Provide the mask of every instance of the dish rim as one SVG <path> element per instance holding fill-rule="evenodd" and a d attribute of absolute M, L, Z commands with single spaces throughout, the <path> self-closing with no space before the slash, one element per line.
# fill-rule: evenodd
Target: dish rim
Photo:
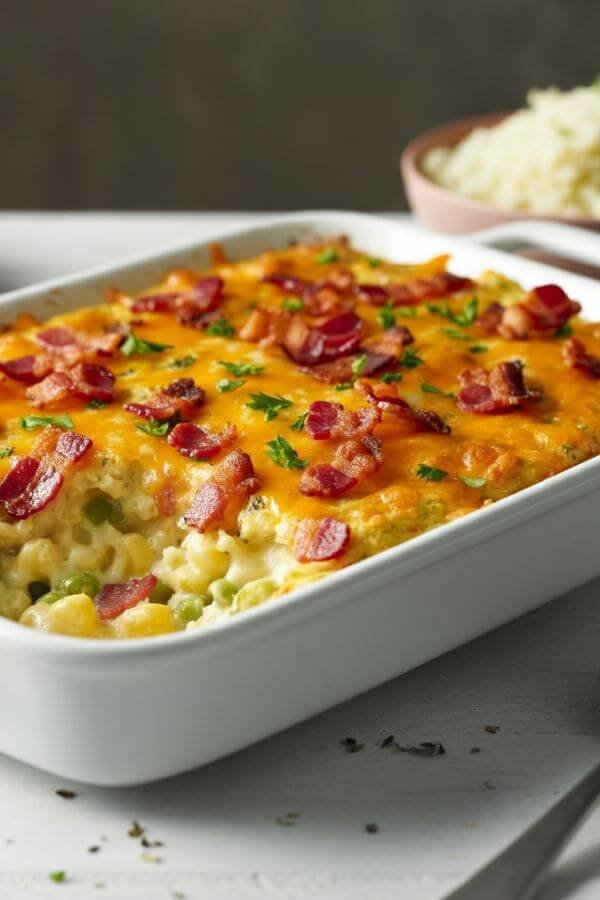
<path fill-rule="evenodd" d="M 123 640 L 76 637 L 38 631 L 0 616 L 0 640 L 6 639 L 12 647 L 29 648 L 49 660 L 71 661 L 75 665 L 84 657 L 89 661 L 110 657 L 113 662 L 152 654 L 161 658 L 172 652 L 218 653 L 223 640 L 238 645 L 254 638 L 257 632 L 276 631 L 297 619 L 311 617 L 353 599 L 339 590 L 351 580 L 380 581 L 411 574 L 425 564 L 434 564 L 452 555 L 464 546 L 474 546 L 493 537 L 514 523 L 528 521 L 547 508 L 570 502 L 594 486 L 600 487 L 600 455 L 584 461 L 451 522 L 446 522 L 408 540 L 337 570 L 328 572 L 319 580 L 297 588 L 287 594 L 208 627 L 156 636 Z M 158 261 L 164 256 L 197 252 L 213 242 L 245 237 L 275 227 L 332 225 L 337 218 L 343 231 L 343 220 L 398 229 L 400 235 L 407 226 L 423 237 L 424 230 L 413 223 L 399 223 L 374 215 L 338 210 L 319 210 L 276 215 L 256 225 L 226 229 L 200 241 L 180 242 L 146 254 L 140 254 L 0 294 L 0 315 L 4 306 L 104 277 L 119 274 L 120 270 Z M 480 244 L 466 236 L 442 236 L 431 233 L 432 240 L 443 240 L 451 254 L 464 247 L 510 260 L 512 254 Z M 528 267 L 564 279 L 565 273 L 549 265 L 527 261 Z M 598 284 L 583 276 L 569 274 L 568 279 L 598 293 Z M 328 605 L 318 603 L 327 586 L 331 588 Z"/>

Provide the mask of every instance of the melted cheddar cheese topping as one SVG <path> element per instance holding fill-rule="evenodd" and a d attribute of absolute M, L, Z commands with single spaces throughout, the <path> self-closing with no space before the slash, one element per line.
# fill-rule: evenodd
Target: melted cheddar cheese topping
<path fill-rule="evenodd" d="M 219 261 L 208 274 L 174 269 L 142 295 L 191 291 L 201 275 L 216 274 L 224 281 L 224 291 L 215 328 L 180 324 L 173 312 L 133 312 L 133 298 L 112 290 L 104 304 L 53 317 L 42 325 L 23 315 L 0 336 L 0 362 L 41 352 L 35 335 L 56 325 L 92 337 L 117 326 L 165 349 L 127 354 L 120 349 L 100 362 L 115 375 L 114 401 L 103 406 L 68 397 L 42 409 L 31 406 L 23 383 L 4 376 L 0 390 L 0 481 L 19 458 L 27 456 L 41 430 L 22 427 L 29 415 L 56 418 L 68 412 L 75 432 L 93 439 L 92 450 L 68 471 L 61 493 L 43 510 L 19 522 L 0 512 L 0 612 L 33 628 L 92 637 L 135 637 L 204 626 L 436 527 L 553 475 L 599 453 L 600 401 L 597 381 L 588 373 L 565 365 L 563 350 L 570 334 L 581 341 L 590 355 L 600 356 L 600 326 L 574 318 L 558 333 L 534 334 L 523 340 L 505 339 L 477 319 L 494 302 L 510 308 L 528 295 L 520 286 L 492 271 L 445 297 L 420 297 L 418 303 L 375 305 L 354 291 L 352 307 L 363 323 L 365 345 L 394 324 L 408 328 L 414 340 L 393 366 L 364 377 L 359 372 L 345 384 L 327 384 L 302 371 L 278 343 L 242 340 L 239 335 L 255 309 L 292 309 L 302 317 L 302 299 L 263 279 L 281 273 L 310 282 L 326 282 L 338 272 L 350 273 L 354 285 L 413 285 L 446 271 L 445 256 L 419 265 L 400 265 L 372 259 L 340 240 L 326 244 L 303 244 L 238 262 Z M 181 377 L 192 378 L 206 393 L 206 401 L 191 421 L 215 433 L 232 423 L 237 433 L 234 445 L 250 456 L 261 487 L 243 503 L 234 528 L 212 528 L 200 533 L 182 519 L 196 493 L 228 450 L 205 462 L 186 458 L 160 434 L 141 430 L 147 422 L 124 409 L 125 403 L 149 403 L 155 393 Z M 399 396 L 412 407 L 433 412 L 452 430 L 448 434 L 423 429 L 414 420 L 384 413 L 373 431 L 381 446 L 382 465 L 339 497 L 309 496 L 298 489 L 304 470 L 275 464 L 267 444 L 284 437 L 302 464 L 330 463 L 339 440 L 314 440 L 302 425 L 311 402 L 341 403 L 346 410 L 364 409 L 369 404 L 355 383 L 382 384 L 390 371 Z M 521 361 L 527 387 L 540 391 L 540 400 L 519 404 L 502 414 L 481 414 L 459 408 L 460 373 L 482 367 L 488 371 L 512 359 Z M 160 590 L 108 620 L 98 618 L 92 592 L 67 590 L 70 573 L 91 574 L 98 586 L 156 574 Z M 325 561 L 299 562 L 293 546 L 300 522 L 329 517 L 348 526 L 351 540 L 343 553 Z M 272 418 L 248 405 L 258 392 L 288 401 Z M 119 514 L 96 522 L 85 512 L 97 498 L 114 503 Z M 250 373 L 236 376 L 226 364 L 254 366 Z"/>

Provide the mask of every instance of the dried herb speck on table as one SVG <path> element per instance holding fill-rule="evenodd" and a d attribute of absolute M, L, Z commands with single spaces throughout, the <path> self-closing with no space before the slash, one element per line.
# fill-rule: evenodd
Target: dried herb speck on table
<path fill-rule="evenodd" d="M 68 789 L 60 788 L 55 791 L 56 795 L 68 800 L 73 799 L 78 796 L 75 791 Z"/>
<path fill-rule="evenodd" d="M 341 747 L 348 753 L 356 753 L 364 749 L 364 744 L 358 742 L 355 738 L 351 737 L 345 737 L 339 742 Z"/>

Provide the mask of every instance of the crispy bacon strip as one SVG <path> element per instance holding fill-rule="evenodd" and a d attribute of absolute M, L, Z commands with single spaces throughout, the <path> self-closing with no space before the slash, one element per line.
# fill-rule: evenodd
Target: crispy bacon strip
<path fill-rule="evenodd" d="M 563 359 L 566 365 L 584 372 L 595 378 L 600 378 L 600 358 L 590 355 L 582 342 L 575 338 L 571 338 L 564 343 L 562 350 Z"/>
<path fill-rule="evenodd" d="M 370 403 L 379 408 L 381 412 L 388 412 L 400 418 L 411 421 L 423 429 L 441 434 L 450 434 L 451 428 L 434 411 L 412 407 L 398 395 L 398 390 L 396 384 L 378 384 L 372 385 L 360 379 L 355 386 L 367 399 Z"/>
<path fill-rule="evenodd" d="M 300 366 L 299 370 L 311 376 L 321 383 L 336 384 L 351 381 L 355 376 L 353 365 L 363 354 L 357 353 L 313 366 Z M 365 348 L 366 360 L 362 369 L 362 376 L 369 376 L 388 368 L 396 361 L 396 357 L 390 354 L 374 352 L 369 348 Z"/>
<path fill-rule="evenodd" d="M 177 298 L 175 304 L 177 320 L 182 324 L 200 328 L 204 327 L 207 322 L 208 315 L 215 312 L 221 304 L 223 298 L 224 280 L 217 276 L 208 276 L 198 280 L 194 287 Z"/>
<path fill-rule="evenodd" d="M 382 462 L 381 445 L 375 436 L 369 435 L 358 439 L 348 440 L 338 447 L 333 456 L 332 463 L 314 464 L 305 469 L 299 483 L 299 489 L 304 495 L 323 497 L 338 497 L 357 485 L 380 468 Z"/>
<path fill-rule="evenodd" d="M 350 539 L 350 529 L 348 525 L 332 517 L 328 517 L 321 519 L 310 519 L 304 520 L 299 524 L 295 538 L 295 557 L 300 562 L 320 562 L 340 557 L 347 549 Z"/>
<path fill-rule="evenodd" d="M 198 408 L 205 403 L 205 392 L 201 387 L 197 386 L 192 378 L 182 378 L 175 381 L 156 393 L 148 403 L 126 403 L 124 409 L 142 418 L 159 420 L 163 421 L 174 417 L 177 413 L 188 416 L 194 415 Z"/>
<path fill-rule="evenodd" d="M 381 336 L 366 343 L 364 349 L 370 352 L 375 353 L 390 355 L 398 359 L 401 355 L 404 348 L 414 342 L 414 338 L 409 329 L 403 326 L 395 326 L 383 332 Z"/>
<path fill-rule="evenodd" d="M 237 429 L 230 422 L 221 433 L 215 433 L 204 427 L 197 426 L 190 423 L 179 423 L 169 434 L 167 440 L 169 444 L 177 449 L 180 454 L 191 459 L 207 459 L 216 455 L 223 449 L 231 445 L 237 437 Z"/>
<path fill-rule="evenodd" d="M 457 405 L 462 411 L 484 414 L 505 413 L 520 407 L 526 402 L 540 400 L 540 391 L 526 387 L 523 376 L 523 367 L 520 361 L 516 360 L 511 362 L 503 362 L 490 371 L 480 368 L 464 371 L 458 376 L 462 387 L 457 399 Z"/>
<path fill-rule="evenodd" d="M 125 583 L 119 584 L 106 584 L 100 590 L 95 599 L 97 615 L 100 620 L 107 620 L 112 619 L 141 602 L 149 598 L 157 582 L 156 575 L 150 574 L 140 578 L 134 578 Z"/>
<path fill-rule="evenodd" d="M 325 401 L 315 401 L 310 405 L 305 424 L 306 431 L 315 440 L 362 437 L 369 435 L 381 419 L 381 413 L 377 408 L 369 407 L 364 407 L 357 410 L 345 410 L 342 404 Z"/>
<path fill-rule="evenodd" d="M 9 360 L 0 361 L 0 372 L 13 380 L 31 385 L 45 378 L 53 369 L 54 362 L 51 356 L 45 353 L 34 355 L 27 355 Z"/>
<path fill-rule="evenodd" d="M 394 306 L 407 305 L 418 305 L 426 299 L 438 299 L 468 289 L 473 283 L 471 279 L 453 274 L 449 272 L 440 272 L 429 277 L 402 284 L 373 285 L 369 284 L 358 285 L 356 289 L 359 299 L 377 306 L 381 306 L 391 301 Z"/>
<path fill-rule="evenodd" d="M 90 438 L 71 431 L 65 431 L 51 426 L 45 429 L 32 448 L 31 455 L 18 460 L 0 484 L 0 500 L 9 516 L 18 519 L 26 519 L 45 508 L 59 492 L 64 482 L 64 474 L 71 465 L 77 462 L 90 450 L 92 443 Z"/>
<path fill-rule="evenodd" d="M 201 485 L 196 493 L 188 510 L 184 516 L 186 524 L 197 529 L 201 533 L 217 527 L 232 528 L 242 507 L 249 496 L 256 492 L 260 486 L 260 482 L 254 470 L 250 455 L 240 450 L 236 449 L 229 452 L 225 458 L 217 465 L 211 477 Z"/>
<path fill-rule="evenodd" d="M 89 363 L 79 363 L 70 369 L 62 371 L 54 371 L 37 384 L 30 385 L 25 392 L 30 403 L 36 407 L 41 408 L 55 404 L 69 396 L 74 396 L 88 401 L 93 399 L 108 403 L 113 400 L 113 390 L 115 378 L 112 372 L 103 366 Z"/>
<path fill-rule="evenodd" d="M 581 308 L 579 303 L 569 298 L 562 288 L 554 283 L 535 287 L 521 302 L 505 308 L 493 303 L 484 313 L 480 320 L 481 324 L 509 340 L 521 340 L 533 336 L 541 336 L 556 332 L 567 323 L 570 317 L 578 313 Z"/>

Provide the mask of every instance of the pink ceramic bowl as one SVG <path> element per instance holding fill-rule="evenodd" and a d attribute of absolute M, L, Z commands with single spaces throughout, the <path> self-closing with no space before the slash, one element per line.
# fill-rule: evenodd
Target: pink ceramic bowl
<path fill-rule="evenodd" d="M 466 197 L 436 184 L 424 174 L 421 168 L 421 161 L 426 152 L 434 147 L 455 145 L 476 127 L 492 127 L 511 113 L 503 112 L 479 116 L 448 123 L 426 132 L 411 141 L 405 149 L 401 158 L 401 168 L 405 189 L 411 208 L 421 222 L 434 230 L 450 233 L 467 233 L 507 222 L 526 219 L 544 219 L 600 231 L 600 220 L 588 218 L 543 216 L 528 212 L 501 209 Z"/>

